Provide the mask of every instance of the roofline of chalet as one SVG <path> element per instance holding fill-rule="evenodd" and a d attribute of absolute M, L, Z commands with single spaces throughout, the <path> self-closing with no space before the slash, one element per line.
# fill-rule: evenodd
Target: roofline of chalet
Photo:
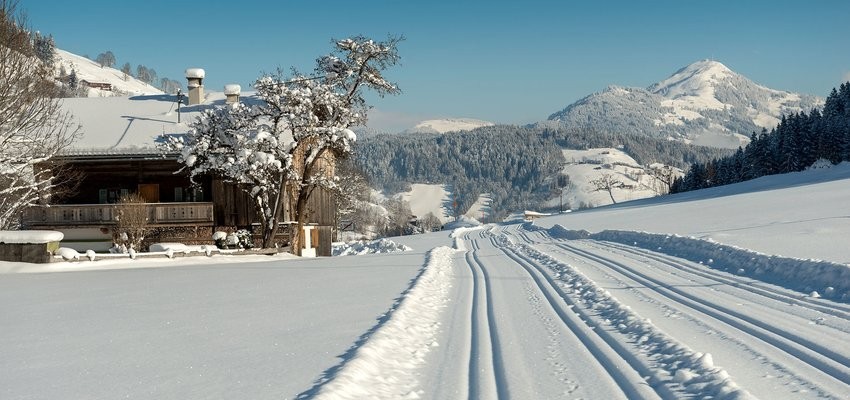
<path fill-rule="evenodd" d="M 50 161 L 61 162 L 78 162 L 82 161 L 89 162 L 102 162 L 138 160 L 171 160 L 175 161 L 179 158 L 177 153 L 166 154 L 158 153 L 122 153 L 118 154 L 60 154 L 53 157 Z"/>

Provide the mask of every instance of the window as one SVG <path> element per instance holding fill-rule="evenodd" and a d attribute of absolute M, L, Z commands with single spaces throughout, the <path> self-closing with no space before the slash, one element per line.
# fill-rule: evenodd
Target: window
<path fill-rule="evenodd" d="M 98 192 L 98 203 L 102 204 L 113 203 L 117 203 L 121 197 L 129 194 L 129 189 L 123 188 L 101 188 Z"/>
<path fill-rule="evenodd" d="M 176 187 L 174 190 L 174 202 L 204 202 L 204 194 L 202 188 L 189 187 Z"/>

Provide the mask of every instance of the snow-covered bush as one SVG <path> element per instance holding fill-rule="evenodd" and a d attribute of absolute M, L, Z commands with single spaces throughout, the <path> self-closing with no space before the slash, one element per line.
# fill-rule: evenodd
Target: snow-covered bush
<path fill-rule="evenodd" d="M 249 230 L 241 229 L 235 232 L 229 233 L 218 231 L 213 234 L 213 239 L 217 248 L 220 249 L 250 249 L 254 247 L 253 236 Z"/>
<path fill-rule="evenodd" d="M 227 232 L 221 231 L 217 231 L 213 233 L 212 238 L 216 246 L 220 249 L 226 249 L 227 244 L 226 241 L 228 234 Z"/>
<path fill-rule="evenodd" d="M 333 245 L 332 252 L 333 256 L 359 255 L 366 254 L 400 252 L 413 250 L 407 245 L 399 244 L 388 239 L 378 239 L 380 240 L 348 243 L 336 243 Z"/>

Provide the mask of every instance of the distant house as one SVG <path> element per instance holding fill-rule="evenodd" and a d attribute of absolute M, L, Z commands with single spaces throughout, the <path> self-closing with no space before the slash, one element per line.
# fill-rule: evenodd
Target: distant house
<path fill-rule="evenodd" d="M 112 228 L 115 224 L 114 203 L 124 194 L 137 193 L 147 200 L 149 226 L 160 228 L 145 240 L 149 243 L 160 241 L 192 243 L 212 243 L 212 232 L 219 230 L 249 229 L 259 234 L 259 224 L 252 201 L 243 190 L 219 177 L 209 175 L 193 186 L 187 173 L 179 172 L 182 166 L 177 160 L 177 154 L 162 155 L 155 145 L 163 135 L 181 135 L 189 131 L 188 123 L 194 120 L 202 110 L 239 99 L 238 86 L 228 85 L 226 93 L 203 93 L 203 69 L 186 70 L 190 81 L 189 104 L 177 109 L 176 96 L 163 94 L 126 97 L 65 98 L 63 105 L 81 122 L 83 135 L 75 144 L 41 167 L 58 173 L 61 167 L 80 175 L 78 189 L 60 197 L 47 195 L 46 204 L 26 210 L 21 223 L 27 229 L 54 229 L 66 234 L 62 246 L 105 251 L 112 243 Z M 330 193 L 320 192 L 311 197 L 311 241 L 317 255 L 330 255 L 335 217 L 335 204 Z M 277 242 L 285 246 L 289 241 L 290 229 L 282 229 Z M 246 95 L 241 100 L 245 102 L 260 100 Z M 293 218 L 286 209 L 287 218 Z"/>
<path fill-rule="evenodd" d="M 81 80 L 81 83 L 85 86 L 89 88 L 99 89 L 107 91 L 112 91 L 112 85 L 111 83 L 103 82 L 95 82 L 87 80 Z"/>
<path fill-rule="evenodd" d="M 549 216 L 553 215 L 549 213 L 542 213 L 534 211 L 533 211 L 528 210 L 524 211 L 524 220 L 527 221 L 531 221 L 540 218 L 548 216 Z"/>

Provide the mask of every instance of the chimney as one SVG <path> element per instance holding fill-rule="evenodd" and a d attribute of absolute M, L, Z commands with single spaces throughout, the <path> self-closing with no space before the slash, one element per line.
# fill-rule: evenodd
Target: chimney
<path fill-rule="evenodd" d="M 199 104 L 204 100 L 203 85 L 203 79 L 205 76 L 205 71 L 200 68 L 190 68 L 185 70 L 185 74 L 188 81 L 187 87 L 189 91 L 188 96 L 188 105 L 194 105 Z"/>
<path fill-rule="evenodd" d="M 224 86 L 224 93 L 226 97 L 226 104 L 233 104 L 239 102 L 239 99 L 241 90 L 241 86 L 237 84 L 228 84 Z"/>

